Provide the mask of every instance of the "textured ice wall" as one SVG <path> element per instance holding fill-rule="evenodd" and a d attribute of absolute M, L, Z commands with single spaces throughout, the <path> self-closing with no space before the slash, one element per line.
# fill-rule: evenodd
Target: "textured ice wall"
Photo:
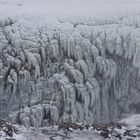
<path fill-rule="evenodd" d="M 132 113 L 138 113 L 140 108 L 140 35 L 140 15 L 134 15 L 136 16 L 122 17 L 118 20 L 108 19 L 104 20 L 98 19 L 84 19 L 76 20 L 72 19 L 67 20 L 59 19 L 49 22 L 39 28 L 32 30 L 27 26 L 28 20 L 15 20 L 11 18 L 7 18 L 0 21 L 0 117 L 2 118 L 8 116 L 14 121 L 22 124 L 27 127 L 32 126 L 37 128 L 38 127 L 57 124 L 62 121 L 67 122 L 79 122 L 89 124 L 100 122 L 105 122 L 114 121 L 120 118 L 123 114 Z"/>

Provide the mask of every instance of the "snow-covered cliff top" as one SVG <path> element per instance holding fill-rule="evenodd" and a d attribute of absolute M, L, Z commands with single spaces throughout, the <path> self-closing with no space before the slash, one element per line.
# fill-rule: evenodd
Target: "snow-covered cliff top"
<path fill-rule="evenodd" d="M 61 23 L 72 21 L 74 22 L 85 21 L 89 23 L 98 20 L 96 21 L 103 20 L 114 21 L 118 21 L 122 18 L 133 15 L 138 15 L 140 12 L 140 0 L 0 0 L 0 20 L 6 19 L 8 17 L 14 18 L 23 25 L 30 28 L 36 28 L 40 27 L 40 28 L 48 24 L 52 26 L 56 26 L 58 21 L 59 22 L 63 22 Z"/>
<path fill-rule="evenodd" d="M 21 16 L 21 14 L 30 15 L 35 15 L 47 13 L 54 15 L 73 16 L 98 16 L 113 15 L 124 14 L 128 14 L 140 11 L 140 0 L 0 0 L 0 16 L 19 15 Z"/>

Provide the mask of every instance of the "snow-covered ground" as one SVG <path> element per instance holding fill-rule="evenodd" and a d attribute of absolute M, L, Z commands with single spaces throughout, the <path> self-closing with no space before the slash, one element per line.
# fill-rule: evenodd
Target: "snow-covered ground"
<path fill-rule="evenodd" d="M 128 117 L 121 120 L 120 122 L 130 125 L 139 125 L 140 123 L 140 114 L 136 114 L 138 115 L 131 115 Z"/>
<path fill-rule="evenodd" d="M 69 132 L 68 130 L 58 130 L 58 128 L 57 126 L 51 127 L 46 127 L 39 129 L 38 130 L 33 128 L 27 129 L 23 127 L 19 126 L 17 126 L 15 127 L 19 130 L 18 134 L 14 134 L 12 138 L 15 140 L 122 140 L 129 140 L 127 139 L 134 140 L 139 140 L 140 138 L 140 116 L 138 113 L 137 115 L 133 115 L 120 121 L 122 123 L 118 123 L 115 127 L 112 125 L 107 126 L 107 129 L 104 127 L 100 129 L 102 130 L 94 129 L 92 128 L 94 127 L 89 127 L 89 129 L 77 130 L 75 130 L 71 128 L 70 128 Z M 1 129 L 0 131 L 0 140 L 5 140 L 5 138 L 9 138 Z M 104 133 L 106 135 L 101 135 L 103 134 L 100 132 L 106 132 L 104 129 L 108 130 L 106 133 Z M 109 138 L 103 137 L 106 136 L 107 133 Z"/>

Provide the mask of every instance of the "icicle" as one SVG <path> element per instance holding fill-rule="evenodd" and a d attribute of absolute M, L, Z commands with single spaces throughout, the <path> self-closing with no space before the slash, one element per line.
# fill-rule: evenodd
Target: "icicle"
<path fill-rule="evenodd" d="M 46 62 L 46 52 L 44 48 L 43 47 L 39 48 L 41 49 L 41 55 L 43 62 Z"/>
<path fill-rule="evenodd" d="M 26 50 L 25 51 L 25 56 L 27 57 L 28 61 L 28 63 L 33 65 L 35 69 L 35 79 L 39 78 L 40 76 L 40 68 L 36 59 L 34 55 L 34 54 L 31 53 Z"/>
<path fill-rule="evenodd" d="M 80 59 L 82 60 L 77 61 L 76 63 L 76 67 L 82 72 L 83 72 L 85 79 L 88 79 L 89 77 L 89 72 L 88 67 L 84 60 Z"/>
<path fill-rule="evenodd" d="M 84 119 L 84 114 L 82 105 L 78 102 L 76 102 L 76 107 L 78 115 L 78 120 L 76 121 L 81 122 L 83 123 Z"/>
<path fill-rule="evenodd" d="M 140 48 L 138 47 L 137 46 L 136 51 L 134 55 L 133 62 L 133 66 L 136 68 L 140 68 Z"/>

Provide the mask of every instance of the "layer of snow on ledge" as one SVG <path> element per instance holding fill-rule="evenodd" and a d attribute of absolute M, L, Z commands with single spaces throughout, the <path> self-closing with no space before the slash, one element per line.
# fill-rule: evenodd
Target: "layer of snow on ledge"
<path fill-rule="evenodd" d="M 48 13 L 54 15 L 68 15 L 87 16 L 97 16 L 112 15 L 125 14 L 136 13 L 140 11 L 140 0 L 0 0 L 0 16 L 4 15 L 8 16 L 13 15 L 30 14 L 32 15 Z"/>

